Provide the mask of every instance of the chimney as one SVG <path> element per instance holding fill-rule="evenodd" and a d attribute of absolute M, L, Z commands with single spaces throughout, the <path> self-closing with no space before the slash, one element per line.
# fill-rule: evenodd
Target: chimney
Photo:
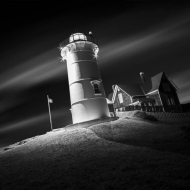
<path fill-rule="evenodd" d="M 114 93 L 115 85 L 112 85 L 112 89 Z"/>
<path fill-rule="evenodd" d="M 145 75 L 143 72 L 140 72 L 141 83 L 142 82 L 144 84 L 146 80 Z"/>

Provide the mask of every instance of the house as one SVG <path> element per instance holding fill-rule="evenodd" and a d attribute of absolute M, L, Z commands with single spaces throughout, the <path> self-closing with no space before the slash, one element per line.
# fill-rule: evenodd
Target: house
<path fill-rule="evenodd" d="M 120 84 L 114 85 L 112 86 L 113 90 L 113 93 L 109 94 L 108 99 L 110 99 L 113 103 L 114 109 L 117 109 L 126 107 L 135 106 L 147 107 L 151 106 L 159 111 L 174 112 L 178 112 L 182 111 L 182 110 L 177 93 L 178 88 L 177 87 L 174 83 L 165 73 L 166 72 L 162 72 L 152 77 L 148 80 L 144 77 L 144 73 L 140 73 L 141 79 L 142 82 L 138 84 Z"/>

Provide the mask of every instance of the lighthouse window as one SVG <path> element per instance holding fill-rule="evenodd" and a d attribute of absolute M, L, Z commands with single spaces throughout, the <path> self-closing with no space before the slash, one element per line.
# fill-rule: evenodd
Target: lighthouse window
<path fill-rule="evenodd" d="M 80 35 L 80 39 L 83 40 L 85 40 L 85 36 L 84 35 Z"/>
<path fill-rule="evenodd" d="M 69 42 L 72 42 L 78 40 L 87 40 L 87 38 L 84 34 L 80 33 L 74 33 L 76 34 L 72 34 L 69 39 Z"/>
<path fill-rule="evenodd" d="M 99 82 L 92 82 L 93 87 L 95 95 L 96 94 L 101 94 L 100 87 L 100 86 Z"/>
<path fill-rule="evenodd" d="M 95 83 L 93 85 L 95 94 L 101 94 L 99 87 L 99 84 Z"/>
<path fill-rule="evenodd" d="M 70 36 L 69 41 L 69 42 L 73 42 L 73 36 L 74 35 Z"/>
<path fill-rule="evenodd" d="M 79 40 L 79 35 L 74 35 L 74 40 Z"/>

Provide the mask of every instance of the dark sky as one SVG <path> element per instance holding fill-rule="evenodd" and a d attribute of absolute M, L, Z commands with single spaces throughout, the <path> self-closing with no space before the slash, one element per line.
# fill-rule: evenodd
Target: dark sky
<path fill-rule="evenodd" d="M 6 146 L 13 143 L 38 135 L 44 134 L 50 130 L 47 101 L 47 94 L 55 101 L 51 105 L 53 128 L 60 128 L 72 123 L 70 111 L 69 89 L 68 84 L 66 66 L 60 59 L 59 44 L 77 29 L 81 32 L 88 34 L 91 30 L 94 36 L 98 39 L 100 51 L 98 60 L 101 74 L 107 96 L 112 90 L 111 85 L 119 83 L 133 83 L 140 82 L 139 73 L 143 71 L 147 78 L 156 75 L 163 70 L 170 77 L 179 88 L 178 92 L 181 103 L 186 103 L 190 101 L 190 4 L 182 2 L 174 3 L 172 1 L 164 3 L 145 1 L 126 1 L 126 3 L 104 4 L 93 2 L 84 2 L 77 6 L 73 3 L 51 4 L 44 1 L 33 1 L 29 2 L 19 1 L 10 2 L 5 3 L 1 3 L 0 10 L 0 77 L 0 147 Z"/>

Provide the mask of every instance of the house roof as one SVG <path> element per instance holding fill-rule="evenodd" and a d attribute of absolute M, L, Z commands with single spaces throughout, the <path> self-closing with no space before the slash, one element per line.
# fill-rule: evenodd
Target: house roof
<path fill-rule="evenodd" d="M 106 97 L 107 104 L 113 104 L 113 102 L 107 98 Z"/>
<path fill-rule="evenodd" d="M 171 84 L 177 91 L 178 89 L 178 88 L 175 84 L 165 73 L 166 72 L 162 72 L 160 73 L 159 73 L 156 75 L 152 77 L 151 76 L 151 80 L 149 80 L 142 85 L 142 87 L 144 91 L 146 94 L 152 92 L 156 90 L 158 90 L 159 86 L 160 86 L 161 80 L 164 74 L 165 76 Z"/>
<path fill-rule="evenodd" d="M 128 94 L 131 96 L 140 95 L 144 95 L 143 91 L 140 85 L 141 84 L 117 84 L 117 86 L 123 90 Z"/>
<path fill-rule="evenodd" d="M 151 92 L 157 90 L 158 90 L 158 89 L 160 85 L 161 79 L 163 75 L 163 72 L 160 73 L 152 77 L 151 78 L 152 83 L 152 87 L 150 91 L 148 92 Z"/>
<path fill-rule="evenodd" d="M 158 89 L 160 85 L 161 79 L 163 75 L 164 72 L 162 72 L 152 77 L 150 78 L 152 79 L 145 80 L 147 81 L 143 84 L 141 84 L 141 85 L 143 89 L 145 94 L 149 93 L 153 91 L 158 90 Z"/>
<path fill-rule="evenodd" d="M 155 99 L 153 98 L 139 98 L 138 101 L 141 102 L 155 102 Z"/>
<path fill-rule="evenodd" d="M 156 75 L 150 78 L 151 79 L 146 79 L 145 83 L 137 84 L 120 84 L 114 85 L 120 88 L 128 94 L 128 95 L 133 96 L 144 95 L 159 89 L 159 88 L 163 75 L 167 78 L 176 90 L 178 89 L 176 85 L 173 82 L 164 72 L 161 72 Z M 113 93 L 109 94 L 108 99 L 114 101 L 111 99 L 115 99 L 115 95 L 116 94 Z M 117 90 L 117 88 L 114 89 Z"/>
<path fill-rule="evenodd" d="M 113 93 L 113 92 L 109 94 L 107 98 L 108 99 L 111 101 L 112 101 Z"/>

